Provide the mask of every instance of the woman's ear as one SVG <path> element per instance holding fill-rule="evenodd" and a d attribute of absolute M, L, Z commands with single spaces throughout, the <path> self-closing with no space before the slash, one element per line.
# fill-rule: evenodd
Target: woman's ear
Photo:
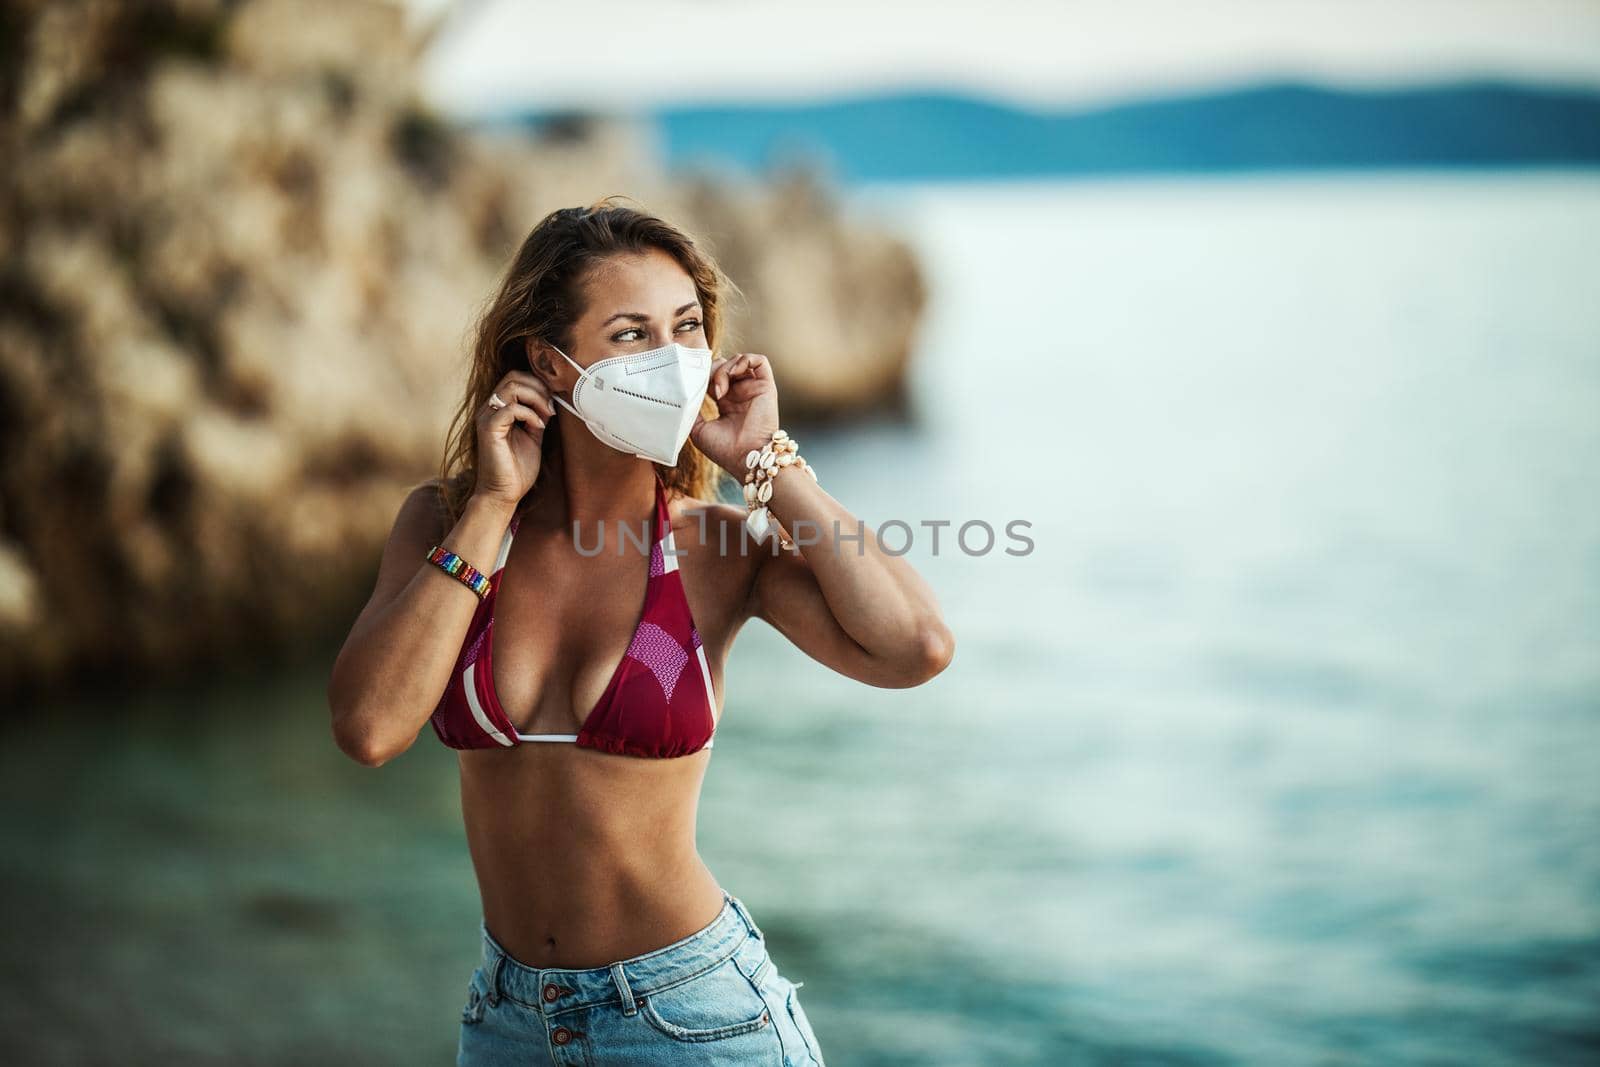
<path fill-rule="evenodd" d="M 553 387 L 556 383 L 556 369 L 551 358 L 550 350 L 536 338 L 530 337 L 525 340 L 525 357 L 528 368 L 540 380 Z"/>

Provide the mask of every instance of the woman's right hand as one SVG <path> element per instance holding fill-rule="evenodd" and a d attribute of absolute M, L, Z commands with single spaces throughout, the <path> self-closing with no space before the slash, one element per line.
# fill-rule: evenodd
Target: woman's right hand
<path fill-rule="evenodd" d="M 514 508 L 531 488 L 540 470 L 542 441 L 547 423 L 557 414 L 548 386 L 528 371 L 507 372 L 493 390 L 506 405 L 495 409 L 488 398 L 480 406 L 476 419 L 478 450 L 475 495 L 482 495 Z"/>

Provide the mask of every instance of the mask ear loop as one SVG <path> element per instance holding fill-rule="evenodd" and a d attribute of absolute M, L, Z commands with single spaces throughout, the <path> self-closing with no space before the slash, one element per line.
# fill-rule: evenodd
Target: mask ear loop
<path fill-rule="evenodd" d="M 598 433 L 605 433 L 603 425 L 596 431 L 596 425 L 561 398 L 552 393 L 552 397 L 576 417 Z M 579 373 L 585 379 L 591 377 L 588 371 L 574 361 L 557 346 L 552 343 L 551 347 L 564 357 Z M 649 459 L 653 458 L 640 453 L 635 453 L 638 458 Z M 615 436 L 610 434 L 606 436 Z"/>
<path fill-rule="evenodd" d="M 556 351 L 579 372 L 580 376 L 588 378 L 588 371 L 574 361 L 558 347 L 551 343 L 550 347 Z M 552 392 L 552 398 L 568 410 L 581 419 L 582 417 L 573 406 Z"/>

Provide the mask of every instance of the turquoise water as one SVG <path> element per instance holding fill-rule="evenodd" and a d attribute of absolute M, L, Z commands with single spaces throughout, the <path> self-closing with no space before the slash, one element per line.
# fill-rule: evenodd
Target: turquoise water
<path fill-rule="evenodd" d="M 758 623 L 747 628 L 727 669 L 728 706 L 701 807 L 702 854 L 724 885 L 750 903 L 835 1065 L 1576 1063 L 1593 1060 L 1600 1029 L 1600 503 L 1592 474 L 1600 453 L 1600 176 L 1346 176 L 1312 178 L 877 188 L 852 195 L 849 208 L 903 225 L 929 261 L 935 293 L 920 341 L 915 426 L 797 431 L 828 489 L 873 525 L 901 519 L 918 530 L 912 556 L 935 587 L 960 645 L 950 669 L 918 690 L 876 690 L 828 673 Z M 177 693 L 101 697 L 9 722 L 0 755 L 8 939 L 2 1046 L 8 1063 L 448 1063 L 476 945 L 476 894 L 461 828 L 453 756 L 430 736 L 378 771 L 350 764 L 328 737 L 322 663 Z M 967 557 L 951 541 L 953 526 L 976 518 L 997 528 L 996 551 Z M 1028 520 L 1033 552 L 1007 557 L 1004 523 Z M 932 555 L 921 521 L 952 520 Z"/>
<path fill-rule="evenodd" d="M 753 173 L 801 159 L 843 182 L 1025 179 L 1082 176 L 1297 169 L 1474 166 L 1591 166 L 1600 161 L 1600 96 L 1587 88 L 1475 79 L 1357 88 L 1289 78 L 1076 106 L 1024 106 L 959 90 L 918 88 L 832 95 L 827 99 L 709 101 L 659 107 L 645 117 L 657 131 L 665 158 L 673 166 L 735 166 Z M 487 125 L 545 125 L 550 113 L 513 109 Z"/>

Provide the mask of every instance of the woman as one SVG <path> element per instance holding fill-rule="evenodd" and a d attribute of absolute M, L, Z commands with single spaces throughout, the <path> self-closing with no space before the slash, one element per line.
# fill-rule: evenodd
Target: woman
<path fill-rule="evenodd" d="M 464 818 L 482 902 L 482 962 L 472 975 L 460 1026 L 459 1064 L 823 1064 L 821 1051 L 791 982 L 779 972 L 747 907 L 720 886 L 695 850 L 695 809 L 723 706 L 723 663 L 743 622 L 760 617 L 823 665 L 877 687 L 921 685 L 950 662 L 954 643 L 927 584 L 904 559 L 880 552 L 873 533 L 828 494 L 780 426 L 778 389 L 764 355 L 714 359 L 725 277 L 687 235 L 660 219 L 606 199 L 550 214 L 527 237 L 479 326 L 466 394 L 458 411 L 442 476 L 410 492 L 386 544 L 374 592 L 335 664 L 329 691 L 336 741 L 352 758 L 376 768 L 409 748 L 426 721 L 458 753 Z M 745 508 L 719 502 L 714 480 L 723 470 L 747 485 Z M 764 517 L 783 532 L 757 541 Z M 750 693 L 748 709 L 781 694 Z"/>

